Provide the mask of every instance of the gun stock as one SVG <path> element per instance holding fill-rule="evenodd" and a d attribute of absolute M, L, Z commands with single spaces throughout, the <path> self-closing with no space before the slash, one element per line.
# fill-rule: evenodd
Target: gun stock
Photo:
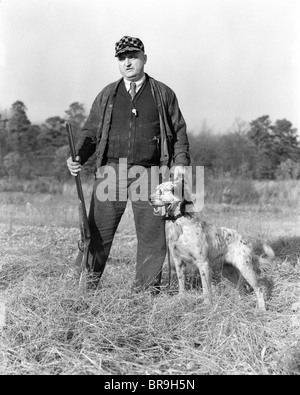
<path fill-rule="evenodd" d="M 79 225 L 80 229 L 81 239 L 78 244 L 79 249 L 81 253 L 78 256 L 76 263 L 77 266 L 80 266 L 81 272 L 81 279 L 83 272 L 84 274 L 88 268 L 89 270 L 89 253 L 90 247 L 91 237 L 86 209 L 82 187 L 81 179 L 79 172 L 75 178 L 76 186 L 78 198 L 79 220 Z M 66 122 L 66 127 L 67 131 L 72 160 L 76 162 L 76 154 L 73 134 L 71 124 Z"/>

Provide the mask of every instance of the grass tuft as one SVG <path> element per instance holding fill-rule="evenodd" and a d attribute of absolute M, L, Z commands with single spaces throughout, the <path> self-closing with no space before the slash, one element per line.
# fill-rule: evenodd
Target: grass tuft
<path fill-rule="evenodd" d="M 298 375 L 300 371 L 300 271 L 296 263 L 299 256 L 299 239 L 278 237 L 278 227 L 271 232 L 266 222 L 257 221 L 262 215 L 260 211 L 247 213 L 247 208 L 224 210 L 219 206 L 207 208 L 203 215 L 209 217 L 211 222 L 233 227 L 250 236 L 253 241 L 269 240 L 276 254 L 274 269 L 266 275 L 273 286 L 271 296 L 267 303 L 267 313 L 259 312 L 256 307 L 256 296 L 252 293 L 240 296 L 232 285 L 224 279 L 215 283 L 211 305 L 204 304 L 200 288 L 189 283 L 188 292 L 183 296 L 178 296 L 176 279 L 172 279 L 169 291 L 167 266 L 163 274 L 164 291 L 156 297 L 147 292 L 135 294 L 130 292 L 134 272 L 136 245 L 132 217 L 128 212 L 120 226 L 99 289 L 83 293 L 79 290 L 73 274 L 73 266 L 77 251 L 77 242 L 79 235 L 76 216 L 70 218 L 65 210 L 65 218 L 57 207 L 63 207 L 64 203 L 58 200 L 47 206 L 50 224 L 46 222 L 45 216 L 38 218 L 31 212 L 23 212 L 23 206 L 18 203 L 12 213 L 14 220 L 8 217 L 0 222 L 1 259 L 0 282 L 0 303 L 5 303 L 5 319 L 0 326 L 0 374 L 19 375 L 126 375 L 130 374 L 143 375 Z M 33 208 L 40 210 L 38 203 L 32 201 Z M 67 219 L 67 226 L 60 226 Z M 71 208 L 76 212 L 76 203 Z M 266 211 L 265 218 L 270 219 Z"/>

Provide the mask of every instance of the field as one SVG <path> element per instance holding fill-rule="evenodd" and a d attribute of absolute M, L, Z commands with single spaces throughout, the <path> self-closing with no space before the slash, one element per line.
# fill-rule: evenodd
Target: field
<path fill-rule="evenodd" d="M 298 196 L 291 184 L 285 195 L 265 198 L 266 186 L 260 188 L 264 190 L 264 199 L 243 203 L 221 202 L 207 194 L 203 215 L 204 219 L 219 225 L 235 228 L 250 238 L 259 250 L 260 241 L 268 241 L 275 251 L 276 257 L 273 269 L 266 275 L 273 283 L 271 296 L 267 303 L 267 313 L 257 311 L 255 296 L 251 293 L 241 296 L 229 282 L 222 278 L 215 282 L 211 307 L 204 304 L 198 284 L 189 281 L 187 295 L 178 297 L 176 277 L 172 277 L 171 286 L 168 290 L 168 272 L 166 264 L 163 275 L 164 291 L 154 299 L 149 293 L 131 294 L 130 289 L 134 273 L 136 242 L 131 211 L 127 210 L 118 230 L 113 248 L 99 289 L 85 293 L 79 291 L 72 269 L 77 252 L 77 242 L 79 238 L 77 204 L 74 190 L 69 187 L 60 195 L 0 192 L 0 375 L 187 375 L 300 375 L 300 233 Z M 91 189 L 85 189 L 87 203 Z"/>

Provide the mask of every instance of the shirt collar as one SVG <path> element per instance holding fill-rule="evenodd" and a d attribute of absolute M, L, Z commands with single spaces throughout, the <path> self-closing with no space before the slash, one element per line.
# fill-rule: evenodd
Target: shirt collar
<path fill-rule="evenodd" d="M 136 85 L 136 92 L 140 89 L 146 78 L 146 77 L 145 73 L 142 78 L 137 81 L 135 81 Z M 131 81 L 127 80 L 124 77 L 124 81 L 127 92 L 128 91 L 130 90 L 130 85 Z"/>

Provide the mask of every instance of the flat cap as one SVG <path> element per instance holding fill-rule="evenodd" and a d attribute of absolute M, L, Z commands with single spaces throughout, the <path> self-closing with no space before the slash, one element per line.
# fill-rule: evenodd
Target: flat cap
<path fill-rule="evenodd" d="M 115 45 L 115 54 L 116 58 L 119 54 L 126 52 L 135 51 L 140 51 L 144 52 L 144 46 L 142 41 L 138 38 L 127 36 L 123 36 Z"/>

